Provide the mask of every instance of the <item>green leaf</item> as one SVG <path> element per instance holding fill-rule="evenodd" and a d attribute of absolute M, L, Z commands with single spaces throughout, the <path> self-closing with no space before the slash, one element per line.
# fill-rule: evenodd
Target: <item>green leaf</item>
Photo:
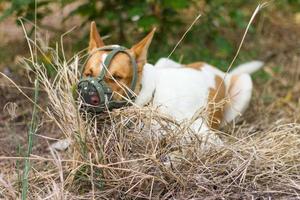
<path fill-rule="evenodd" d="M 29 5 L 30 3 L 34 3 L 36 1 L 32 0 L 12 0 L 11 3 L 12 3 L 12 7 L 17 8 L 23 7 Z"/>
<path fill-rule="evenodd" d="M 117 13 L 113 11 L 108 11 L 107 13 L 106 11 L 105 18 L 107 18 L 109 20 L 114 20 L 118 19 L 118 13 Z"/>
<path fill-rule="evenodd" d="M 3 13 L 0 17 L 0 22 L 6 18 L 13 13 L 14 9 L 10 8 L 5 10 L 4 11 Z"/>
<path fill-rule="evenodd" d="M 77 15 L 85 16 L 89 16 L 94 12 L 95 8 L 93 3 L 88 3 L 90 2 L 83 4 L 79 6 L 68 15 L 70 16 L 75 15 L 79 14 Z"/>
<path fill-rule="evenodd" d="M 264 82 L 266 82 L 272 78 L 268 73 L 262 70 L 260 70 L 258 71 L 253 74 L 253 78 L 254 80 L 258 79 Z"/>
<path fill-rule="evenodd" d="M 223 37 L 221 36 L 216 36 L 215 40 L 215 44 L 217 48 L 217 52 L 216 54 L 222 58 L 225 58 L 232 53 L 233 49 L 232 45 Z"/>
<path fill-rule="evenodd" d="M 0 21 L 4 20 L 7 17 L 11 15 L 15 12 L 17 12 L 26 7 L 31 3 L 35 1 L 33 0 L 12 0 L 11 2 L 11 6 L 7 9 L 3 11 L 3 13 L 0 17 Z"/>
<path fill-rule="evenodd" d="M 136 16 L 136 15 L 140 16 L 144 14 L 144 10 L 143 7 L 133 7 L 129 9 L 128 12 L 128 16 L 131 17 Z"/>
<path fill-rule="evenodd" d="M 153 25 L 158 23 L 157 17 L 156 19 L 154 16 L 145 16 L 141 18 L 138 22 L 138 26 L 142 28 L 146 31 L 150 30 Z"/>
<path fill-rule="evenodd" d="M 61 3 L 64 7 L 66 5 L 74 2 L 74 0 L 61 0 Z"/>
<path fill-rule="evenodd" d="M 283 71 L 283 67 L 281 66 L 274 66 L 273 68 L 272 66 L 272 70 L 273 72 L 278 74 L 279 73 Z"/>
<path fill-rule="evenodd" d="M 243 11 L 237 10 L 235 10 L 231 12 L 230 15 L 231 16 L 234 23 L 240 28 L 245 28 L 247 25 L 248 21 L 246 20 L 245 13 Z"/>
<path fill-rule="evenodd" d="M 189 3 L 188 5 L 188 0 L 163 0 L 163 5 L 166 7 L 170 7 L 174 9 L 180 9 L 188 7 Z"/>

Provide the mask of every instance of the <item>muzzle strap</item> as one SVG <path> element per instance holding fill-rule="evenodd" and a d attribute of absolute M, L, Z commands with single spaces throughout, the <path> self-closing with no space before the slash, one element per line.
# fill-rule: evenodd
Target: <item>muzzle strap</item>
<path fill-rule="evenodd" d="M 131 99 L 132 93 L 134 91 L 136 87 L 138 74 L 138 67 L 137 63 L 133 57 L 127 50 L 125 47 L 119 47 L 112 49 L 112 50 L 107 56 L 104 62 L 104 68 L 101 72 L 98 78 L 101 80 L 104 79 L 104 78 L 112 60 L 117 54 L 122 52 L 123 53 L 127 54 L 130 59 L 133 68 L 133 72 L 132 79 L 130 86 L 131 91 L 126 91 L 130 93 L 128 94 Z"/>
<path fill-rule="evenodd" d="M 112 59 L 119 53 L 123 53 L 127 54 L 130 59 L 132 66 L 132 72 L 133 72 L 131 81 L 130 88 L 126 88 L 126 95 L 128 95 L 129 99 L 133 100 L 135 98 L 134 91 L 136 87 L 138 75 L 138 66 L 136 61 L 134 57 L 129 53 L 127 48 L 119 46 L 118 47 L 112 46 L 108 46 L 97 49 L 99 50 L 110 51 L 105 59 L 103 63 L 104 65 L 101 71 L 99 76 L 97 78 L 89 77 L 85 78 L 81 78 L 78 84 L 78 88 L 79 92 L 87 104 L 91 101 L 88 95 L 97 93 L 99 100 L 99 105 L 85 106 L 86 111 L 91 111 L 99 113 L 105 111 L 106 107 L 110 110 L 115 108 L 119 108 L 130 104 L 131 103 L 125 100 L 118 101 L 112 100 L 112 91 L 110 87 L 106 83 L 104 80 L 107 72 L 110 66 Z"/>

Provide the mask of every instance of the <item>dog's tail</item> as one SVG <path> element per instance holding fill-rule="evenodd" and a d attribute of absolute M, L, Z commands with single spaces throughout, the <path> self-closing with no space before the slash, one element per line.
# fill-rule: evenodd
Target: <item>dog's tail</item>
<path fill-rule="evenodd" d="M 228 96 L 230 101 L 225 106 L 223 123 L 227 123 L 232 121 L 240 115 L 242 115 L 249 105 L 252 94 L 253 85 L 252 80 L 250 75 L 258 70 L 262 67 L 264 63 L 260 61 L 253 61 L 243 64 L 239 65 L 238 67 L 233 70 L 229 72 L 229 76 L 227 76 L 226 80 L 226 86 Z"/>
<path fill-rule="evenodd" d="M 251 74 L 259 70 L 264 64 L 264 62 L 260 61 L 252 61 L 245 63 L 238 66 L 236 68 L 229 72 L 231 75 L 246 74 Z"/>

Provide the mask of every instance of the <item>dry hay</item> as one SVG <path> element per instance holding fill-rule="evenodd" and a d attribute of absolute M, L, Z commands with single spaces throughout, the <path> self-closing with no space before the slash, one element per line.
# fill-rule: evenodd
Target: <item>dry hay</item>
<path fill-rule="evenodd" d="M 150 107 L 139 109 L 134 106 L 110 112 L 105 118 L 101 117 L 83 116 L 80 112 L 72 97 L 72 85 L 78 81 L 78 59 L 74 59 L 71 64 L 63 63 L 57 66 L 58 74 L 51 82 L 42 67 L 35 63 L 35 71 L 41 81 L 49 99 L 49 105 L 43 112 L 52 120 L 63 134 L 72 140 L 72 144 L 66 153 L 61 153 L 51 150 L 49 157 L 31 156 L 33 166 L 30 177 L 29 199 L 89 199 L 93 198 L 106 199 L 131 199 L 135 198 L 148 199 L 185 199 L 189 198 L 208 199 L 247 199 L 260 197 L 265 198 L 299 198 L 300 184 L 300 136 L 300 125 L 296 123 L 276 122 L 272 124 L 263 124 L 255 123 L 251 125 L 244 123 L 233 126 L 229 126 L 218 132 L 225 142 L 225 146 L 209 148 L 203 151 L 201 139 L 192 134 L 193 140 L 188 143 L 182 143 L 183 138 L 191 131 L 169 119 L 161 115 Z M 17 196 L 18 180 L 15 176 L 10 184 L 0 177 L 2 191 L 5 196 L 13 198 Z M 169 156 L 174 154 L 178 157 L 170 162 Z"/>
<path fill-rule="evenodd" d="M 183 125 L 177 124 L 172 120 L 159 114 L 151 106 L 139 109 L 134 106 L 110 112 L 108 116 L 85 116 L 78 111 L 78 107 L 72 97 L 72 85 L 78 82 L 79 70 L 77 56 L 71 62 L 59 61 L 56 54 L 53 60 L 58 60 L 55 64 L 58 73 L 54 79 L 50 79 L 42 66 L 33 62 L 34 70 L 47 94 L 49 103 L 46 109 L 42 106 L 41 111 L 57 128 L 66 138 L 71 138 L 72 144 L 65 153 L 52 150 L 46 156 L 31 155 L 32 166 L 29 183 L 29 199 L 173 199 L 300 199 L 300 136 L 299 111 L 300 107 L 299 94 L 299 51 L 286 55 L 279 53 L 280 47 L 271 52 L 273 63 L 268 63 L 264 69 L 272 78 L 263 85 L 257 84 L 250 110 L 246 114 L 246 119 L 225 127 L 218 133 L 224 141 L 225 145 L 221 147 L 213 147 L 204 151 L 202 147 L 203 141 L 195 135 Z M 19 196 L 20 180 L 16 174 L 0 174 L 0 193 L 8 199 L 15 199 Z M 271 68 L 279 63 L 285 66 L 281 74 L 273 72 Z M 181 143 L 187 134 L 191 134 L 193 139 L 191 143 Z M 273 95 L 272 102 L 264 101 L 264 96 Z M 178 156 L 170 164 L 169 159 L 170 155 Z M 5 158 L 18 160 L 22 158 Z"/>

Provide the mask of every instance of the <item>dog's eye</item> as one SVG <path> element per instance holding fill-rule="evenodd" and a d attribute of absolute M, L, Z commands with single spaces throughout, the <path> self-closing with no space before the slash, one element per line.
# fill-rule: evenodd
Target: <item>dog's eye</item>
<path fill-rule="evenodd" d="M 84 73 L 84 76 L 88 77 L 92 77 L 94 74 L 93 70 L 91 69 L 87 71 Z"/>
<path fill-rule="evenodd" d="M 115 80 L 121 80 L 122 78 L 120 75 L 116 74 L 114 74 L 113 77 Z"/>

